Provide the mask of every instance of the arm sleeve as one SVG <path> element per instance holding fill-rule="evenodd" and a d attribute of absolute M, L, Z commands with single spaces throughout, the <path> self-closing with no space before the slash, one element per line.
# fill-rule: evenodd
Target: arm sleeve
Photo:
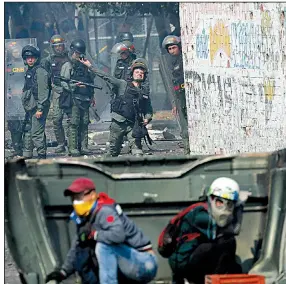
<path fill-rule="evenodd" d="M 93 66 L 90 66 L 89 69 L 102 79 L 106 81 L 106 83 L 112 86 L 112 89 L 115 94 L 115 95 L 119 95 L 124 94 L 125 91 L 127 86 L 127 82 L 125 80 L 119 79 L 116 78 L 102 71 L 97 69 Z"/>
<path fill-rule="evenodd" d="M 107 82 L 113 85 L 118 88 L 120 88 L 119 87 L 122 81 L 126 82 L 124 80 L 118 79 L 100 70 L 95 68 L 94 66 L 90 66 L 89 69 L 92 72 L 96 75 L 98 76 Z"/>
<path fill-rule="evenodd" d="M 49 80 L 49 76 L 48 72 L 44 69 L 43 68 L 39 68 L 36 70 L 37 74 L 38 94 L 37 109 L 41 111 L 49 104 L 50 95 L 51 89 L 50 91 Z"/>
<path fill-rule="evenodd" d="M 193 212 L 192 211 L 190 216 L 187 215 L 188 222 L 194 227 L 202 234 L 206 236 L 209 240 L 213 239 L 212 224 L 212 219 L 210 215 L 209 215 L 207 211 L 199 209 L 198 209 Z"/>
<path fill-rule="evenodd" d="M 99 223 L 100 228 L 97 232 L 97 241 L 102 242 L 108 244 L 116 244 L 123 243 L 125 240 L 125 233 L 124 228 L 119 216 L 115 210 L 113 208 L 105 206 L 101 208 L 101 209 L 98 213 L 97 219 Z"/>
<path fill-rule="evenodd" d="M 41 65 L 44 66 L 45 69 L 47 70 L 51 70 L 51 60 L 50 56 L 47 57 L 41 60 Z"/>
<path fill-rule="evenodd" d="M 62 264 L 62 269 L 66 272 L 67 276 L 67 277 L 74 273 L 75 269 L 74 270 L 74 265 L 76 257 L 76 248 L 78 244 L 78 240 L 77 236 L 73 239 L 72 244 L 70 249 L 68 252 L 63 265 Z"/>
<path fill-rule="evenodd" d="M 70 76 L 72 68 L 71 64 L 68 62 L 67 62 L 62 66 L 60 76 L 66 78 L 66 79 L 70 79 Z M 63 88 L 64 89 L 69 92 L 73 92 L 75 89 L 76 88 L 76 84 L 72 83 L 68 83 L 64 81 L 61 81 L 61 85 Z"/>

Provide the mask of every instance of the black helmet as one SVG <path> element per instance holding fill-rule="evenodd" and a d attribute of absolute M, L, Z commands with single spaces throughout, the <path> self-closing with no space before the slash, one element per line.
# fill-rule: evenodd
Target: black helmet
<path fill-rule="evenodd" d="M 76 52 L 80 54 L 85 55 L 86 51 L 86 45 L 84 41 L 80 39 L 76 39 L 71 42 L 70 49 L 71 53 L 72 53 Z"/>
<path fill-rule="evenodd" d="M 29 56 L 33 56 L 37 58 L 40 58 L 41 55 L 40 50 L 37 46 L 29 45 L 25 45 L 27 46 L 23 47 L 22 52 L 22 56 L 23 60 L 27 60 L 25 59 Z"/>
<path fill-rule="evenodd" d="M 120 32 L 117 37 L 116 40 L 117 44 L 119 42 L 125 41 L 128 41 L 133 42 L 134 40 L 133 36 L 131 32 Z"/>

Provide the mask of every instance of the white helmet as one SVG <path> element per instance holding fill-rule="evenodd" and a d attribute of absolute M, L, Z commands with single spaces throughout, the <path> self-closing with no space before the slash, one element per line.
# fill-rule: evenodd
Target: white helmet
<path fill-rule="evenodd" d="M 235 202 L 239 200 L 239 195 L 240 189 L 238 183 L 234 180 L 230 178 L 225 177 L 221 177 L 214 180 L 209 189 L 207 196 L 211 195 L 216 196 L 233 201 Z"/>

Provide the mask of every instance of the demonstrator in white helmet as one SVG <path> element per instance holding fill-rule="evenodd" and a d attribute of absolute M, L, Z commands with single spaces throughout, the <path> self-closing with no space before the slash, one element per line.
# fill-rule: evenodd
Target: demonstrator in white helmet
<path fill-rule="evenodd" d="M 248 197 L 248 193 L 240 191 L 238 183 L 233 179 L 226 177 L 220 177 L 213 181 L 206 195 L 206 201 L 196 203 L 181 212 L 172 219 L 159 237 L 158 250 L 161 255 L 169 259 L 169 263 L 173 273 L 173 284 L 178 284 L 183 283 L 186 278 L 190 283 L 203 284 L 205 276 L 209 274 L 234 274 L 241 273 L 241 269 L 240 265 L 236 263 L 236 244 L 235 235 L 239 234 L 242 218 L 243 206 Z"/>

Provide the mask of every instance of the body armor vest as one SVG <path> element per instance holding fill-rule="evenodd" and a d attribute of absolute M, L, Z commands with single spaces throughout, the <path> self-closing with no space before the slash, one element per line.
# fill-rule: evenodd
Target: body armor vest
<path fill-rule="evenodd" d="M 54 76 L 60 76 L 62 65 L 68 61 L 68 57 L 65 55 L 63 56 L 52 56 L 51 59 L 51 70 L 53 78 L 53 83 L 57 86 L 61 86 L 61 81 L 58 79 L 54 78 Z"/>
<path fill-rule="evenodd" d="M 127 119 L 133 122 L 135 121 L 136 113 L 137 109 L 141 113 L 143 112 L 144 108 L 144 100 L 148 99 L 150 97 L 147 95 L 143 94 L 142 90 L 136 87 L 131 83 L 128 83 L 125 91 L 124 95 L 119 95 L 114 98 L 111 102 L 111 111 L 115 112 L 121 115 Z"/>
<path fill-rule="evenodd" d="M 114 73 L 114 76 L 118 79 L 122 79 L 128 82 L 131 82 L 131 66 L 134 59 L 136 59 L 136 56 L 131 54 L 128 59 L 124 60 L 120 59 L 117 61 Z"/>
<path fill-rule="evenodd" d="M 88 68 L 81 63 L 77 64 L 74 64 L 71 76 L 71 79 L 86 83 L 94 84 L 94 81 L 89 71 L 88 72 Z M 75 97 L 83 101 L 90 101 L 90 100 L 93 96 L 93 88 L 91 87 L 87 87 L 87 86 L 84 88 L 76 87 L 75 91 L 74 92 Z"/>
<path fill-rule="evenodd" d="M 28 68 L 28 69 L 25 74 L 25 84 L 23 90 L 24 91 L 30 90 L 31 89 L 35 100 L 38 100 L 38 88 L 36 72 L 38 68 L 42 67 L 41 65 L 37 65 L 31 68 Z"/>
<path fill-rule="evenodd" d="M 184 91 L 184 73 L 183 66 L 182 55 L 178 55 L 180 56 L 176 56 L 175 60 L 173 62 L 173 70 L 172 70 L 174 89 L 176 91 Z"/>

